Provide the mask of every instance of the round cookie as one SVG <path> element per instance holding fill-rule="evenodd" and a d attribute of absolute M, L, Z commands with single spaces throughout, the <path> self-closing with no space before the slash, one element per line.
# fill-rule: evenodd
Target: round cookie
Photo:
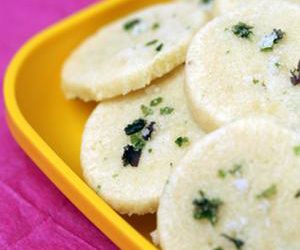
<path fill-rule="evenodd" d="M 216 12 L 220 15 L 226 14 L 238 8 L 244 7 L 249 4 L 255 4 L 261 2 L 261 0 L 250 0 L 246 1 L 242 0 L 216 0 L 215 5 Z"/>
<path fill-rule="evenodd" d="M 73 99 L 77 97 L 87 101 L 93 100 L 98 101 L 120 95 L 124 95 L 130 92 L 144 87 L 149 84 L 154 79 L 164 75 L 185 61 L 186 52 L 193 35 L 201 26 L 205 24 L 207 17 L 204 11 L 199 8 L 195 8 L 194 4 L 182 3 L 170 3 L 166 4 L 160 4 L 141 10 L 103 27 L 94 35 L 90 37 L 79 46 L 70 56 L 66 61 L 63 67 L 62 74 L 62 87 L 67 98 Z"/>
<path fill-rule="evenodd" d="M 125 96 L 103 102 L 97 107 L 90 117 L 85 128 L 81 151 L 81 160 L 83 173 L 90 186 L 108 203 L 116 210 L 123 214 L 139 214 L 152 213 L 156 211 L 162 190 L 172 169 L 188 150 L 193 142 L 203 137 L 204 134 L 193 120 L 188 110 L 185 97 L 183 92 L 184 78 L 183 65 L 162 79 L 154 82 L 151 86 Z"/>
<path fill-rule="evenodd" d="M 249 4 L 261 3 L 261 0 L 250 0 L 244 1 L 246 0 L 215 0 L 215 5 L 216 13 L 220 15 L 221 14 L 226 14 L 231 11 L 235 10 L 235 9 L 247 6 Z M 293 2 L 300 3 L 300 1 L 298 0 L 287 0 Z M 285 0 L 277 0 L 279 1 L 287 1 Z"/>
<path fill-rule="evenodd" d="M 212 133 L 199 142 L 195 144 L 178 165 L 170 177 L 160 201 L 158 212 L 158 231 L 161 246 L 163 250 L 237 250 L 264 250 L 268 249 L 277 250 L 285 249 L 298 250 L 300 245 L 299 233 L 300 229 L 300 137 L 296 133 L 277 125 L 269 120 L 249 118 L 224 127 Z"/>
<path fill-rule="evenodd" d="M 186 72 L 186 90 L 191 107 L 199 124 L 207 130 L 213 130 L 225 124 L 250 115 L 259 114 L 270 115 L 278 121 L 298 131 L 300 127 L 300 72 L 299 62 L 300 58 L 300 34 L 297 29 L 300 21 L 300 5 L 290 3 L 286 1 L 261 1 L 261 3 L 247 8 L 243 8 L 236 12 L 216 18 L 197 33 L 188 50 Z"/>
<path fill-rule="evenodd" d="M 216 13 L 215 12 L 216 0 L 177 0 L 175 1 L 182 2 L 191 3 L 202 9 L 208 13 L 210 19 L 214 17 Z"/>

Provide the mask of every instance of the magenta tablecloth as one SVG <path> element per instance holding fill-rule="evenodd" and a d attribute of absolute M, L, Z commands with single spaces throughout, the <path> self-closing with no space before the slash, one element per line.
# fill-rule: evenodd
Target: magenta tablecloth
<path fill-rule="evenodd" d="M 24 250 L 35 249 L 43 250 L 79 249 L 83 250 L 90 249 L 112 250 L 117 248 L 81 214 L 54 186 L 37 168 L 14 141 L 7 128 L 5 122 L 3 96 L 1 92 L 0 101 L 0 249 L 20 249 Z M 0 0 L 0 78 L 3 79 L 5 69 L 9 61 L 18 48 L 29 38 L 38 31 L 92 2 L 96 0 Z"/>

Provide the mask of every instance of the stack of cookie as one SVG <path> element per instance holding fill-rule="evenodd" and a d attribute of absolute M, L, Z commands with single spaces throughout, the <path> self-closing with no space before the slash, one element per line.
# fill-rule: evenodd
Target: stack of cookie
<path fill-rule="evenodd" d="M 81 157 L 82 170 L 88 184 L 109 204 L 121 214 L 138 215 L 157 212 L 156 242 L 165 250 L 267 250 L 300 250 L 300 144 L 300 17 L 300 0 L 262 0 L 258 1 L 222 0 L 189 1 L 185 0 L 150 6 L 105 26 L 79 46 L 65 62 L 62 72 L 62 87 L 66 97 L 99 102 L 87 122 L 82 140 Z"/>

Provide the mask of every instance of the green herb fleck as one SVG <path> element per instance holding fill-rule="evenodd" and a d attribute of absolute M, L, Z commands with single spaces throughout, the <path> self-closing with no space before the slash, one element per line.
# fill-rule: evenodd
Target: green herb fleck
<path fill-rule="evenodd" d="M 145 117 L 153 114 L 154 113 L 152 109 L 144 105 L 141 105 L 141 110 L 143 114 Z"/>
<path fill-rule="evenodd" d="M 265 82 L 264 81 L 260 81 L 260 80 L 254 78 L 253 81 L 252 79 L 253 84 L 258 85 L 256 84 L 261 84 L 261 86 L 266 87 Z"/>
<path fill-rule="evenodd" d="M 161 25 L 157 22 L 155 22 L 154 24 L 153 22 L 152 29 L 153 30 L 155 30 L 159 28 L 160 26 Z"/>
<path fill-rule="evenodd" d="M 119 176 L 119 174 L 114 174 L 113 173 L 112 178 L 116 179 L 115 178 Z"/>
<path fill-rule="evenodd" d="M 275 44 L 276 44 L 285 37 L 285 33 L 281 31 L 283 30 L 277 29 L 273 29 L 272 33 L 269 34 L 264 36 L 259 44 L 260 46 L 261 51 L 265 51 L 264 52 L 268 51 L 272 51 Z"/>
<path fill-rule="evenodd" d="M 300 144 L 299 146 L 295 146 L 294 149 L 294 154 L 298 156 L 300 156 Z"/>
<path fill-rule="evenodd" d="M 258 200 L 259 199 L 269 199 L 276 195 L 277 193 L 277 186 L 274 184 L 272 185 L 268 188 L 265 190 L 260 194 L 256 196 Z"/>
<path fill-rule="evenodd" d="M 232 243 L 233 243 L 237 250 L 243 249 L 242 248 L 245 244 L 243 240 L 237 238 L 231 237 L 225 234 L 220 235 L 222 236 L 226 239 L 230 241 Z"/>
<path fill-rule="evenodd" d="M 213 0 L 199 0 L 200 4 L 209 4 L 213 2 Z"/>
<path fill-rule="evenodd" d="M 300 198 L 300 189 L 296 192 L 295 196 L 296 200 L 298 198 Z"/>
<path fill-rule="evenodd" d="M 97 195 L 98 193 L 98 196 L 101 190 L 101 185 L 97 185 L 96 188 L 95 192 L 96 192 Z"/>
<path fill-rule="evenodd" d="M 173 163 L 171 162 L 170 161 L 170 166 L 173 167 Z"/>
<path fill-rule="evenodd" d="M 130 141 L 132 145 L 133 145 L 136 150 L 140 150 L 144 148 L 146 144 L 146 142 L 142 137 L 140 133 L 137 133 L 130 136 Z"/>
<path fill-rule="evenodd" d="M 274 65 L 278 68 L 282 67 L 280 66 L 282 65 L 278 62 L 277 61 Z"/>
<path fill-rule="evenodd" d="M 178 137 L 175 141 L 176 144 L 180 147 L 184 146 L 189 145 L 189 138 L 187 137 Z"/>
<path fill-rule="evenodd" d="M 162 115 L 166 115 L 171 114 L 174 110 L 174 108 L 170 107 L 166 107 L 168 106 L 165 107 L 160 109 L 160 114 Z"/>
<path fill-rule="evenodd" d="M 148 150 L 149 153 L 152 153 L 153 151 L 152 147 L 151 149 L 150 147 Z"/>
<path fill-rule="evenodd" d="M 153 39 L 155 40 L 152 40 L 146 43 L 145 46 L 150 46 L 155 44 L 159 41 L 157 39 Z"/>
<path fill-rule="evenodd" d="M 249 39 L 253 33 L 252 29 L 255 27 L 246 24 L 242 22 L 239 22 L 239 23 L 233 26 L 231 30 L 237 37 L 245 39 Z"/>
<path fill-rule="evenodd" d="M 230 50 L 228 50 L 227 49 L 226 54 L 229 54 L 230 52 Z"/>
<path fill-rule="evenodd" d="M 225 250 L 221 247 L 216 247 L 218 248 L 214 248 L 213 250 Z"/>
<path fill-rule="evenodd" d="M 230 172 L 228 173 L 234 176 L 238 173 L 241 174 L 243 166 L 240 164 L 235 164 L 232 169 L 231 169 L 227 172 Z"/>
<path fill-rule="evenodd" d="M 136 120 L 132 123 L 127 125 L 124 130 L 126 134 L 127 135 L 131 135 L 140 131 L 145 127 L 146 123 L 147 122 L 143 119 L 138 119 Z"/>
<path fill-rule="evenodd" d="M 158 97 L 154 99 L 150 102 L 150 106 L 153 107 L 158 105 L 163 102 L 163 98 L 162 97 Z"/>
<path fill-rule="evenodd" d="M 219 170 L 218 171 L 218 177 L 224 179 L 225 179 L 227 174 L 225 170 L 221 169 Z"/>
<path fill-rule="evenodd" d="M 161 43 L 156 47 L 156 51 L 158 52 L 162 50 L 164 45 L 165 44 Z"/>
<path fill-rule="evenodd" d="M 216 224 L 218 220 L 218 212 L 220 207 L 223 203 L 220 199 L 216 198 L 211 198 L 213 199 L 208 198 L 203 191 L 199 191 L 199 193 L 201 197 L 193 200 L 194 210 L 193 214 L 195 219 L 200 220 L 205 219 L 209 221 L 212 225 Z"/>
<path fill-rule="evenodd" d="M 236 164 L 232 167 L 233 168 L 227 171 L 223 169 L 219 169 L 218 172 L 218 177 L 224 179 L 229 174 L 233 176 L 237 175 L 235 174 L 241 174 L 242 172 L 242 168 L 244 167 L 240 164 Z"/>
<path fill-rule="evenodd" d="M 141 22 L 141 20 L 137 18 L 135 19 L 133 19 L 128 21 L 123 25 L 123 29 L 127 31 L 131 30 L 137 25 Z"/>

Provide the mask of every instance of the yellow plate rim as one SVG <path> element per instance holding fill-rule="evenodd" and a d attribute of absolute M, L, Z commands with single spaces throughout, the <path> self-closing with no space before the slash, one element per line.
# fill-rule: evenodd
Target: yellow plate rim
<path fill-rule="evenodd" d="M 84 181 L 80 179 L 54 151 L 39 135 L 28 122 L 23 115 L 18 105 L 16 97 L 16 88 L 17 76 L 23 64 L 34 49 L 57 33 L 61 32 L 71 26 L 75 25 L 84 18 L 91 16 L 100 11 L 104 11 L 118 5 L 127 0 L 110 0 L 90 5 L 82 10 L 60 21 L 34 36 L 22 46 L 12 59 L 6 71 L 3 86 L 5 107 L 8 126 L 14 138 L 21 147 L 37 165 L 48 177 L 86 217 L 101 230 L 120 248 L 133 250 L 137 249 L 150 250 L 158 250 L 154 246 L 121 217 L 90 189 Z M 55 181 L 58 176 L 66 182 L 62 183 L 69 186 L 64 187 Z M 99 217 L 104 221 L 95 221 Z"/>

